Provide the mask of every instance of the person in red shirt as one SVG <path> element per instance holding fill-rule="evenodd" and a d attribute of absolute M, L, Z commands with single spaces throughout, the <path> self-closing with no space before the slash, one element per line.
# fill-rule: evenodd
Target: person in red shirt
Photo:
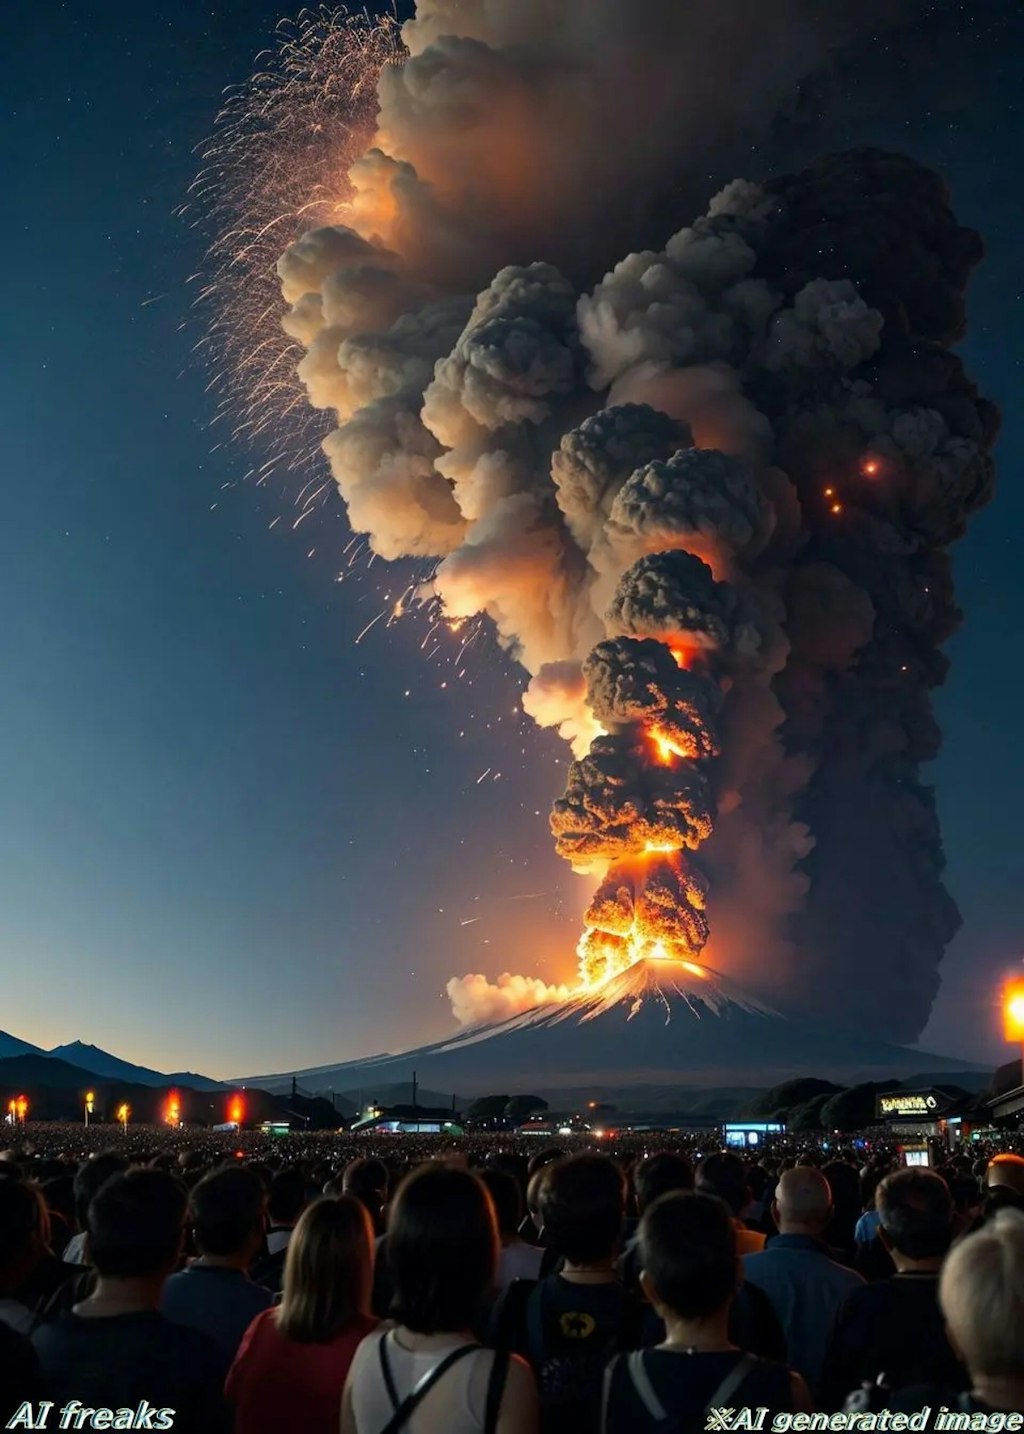
<path fill-rule="evenodd" d="M 301 1215 L 287 1249 L 281 1305 L 258 1315 L 245 1334 L 227 1378 L 226 1394 L 235 1411 L 235 1434 L 338 1434 L 342 1391 L 357 1345 L 377 1324 L 369 1314 L 374 1236 L 369 1215 L 360 1201 L 350 1196 L 315 1200 Z"/>

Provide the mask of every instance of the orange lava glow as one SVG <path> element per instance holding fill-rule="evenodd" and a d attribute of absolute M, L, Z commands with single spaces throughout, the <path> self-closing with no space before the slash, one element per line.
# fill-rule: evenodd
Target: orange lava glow
<path fill-rule="evenodd" d="M 658 728 L 654 727 L 649 729 L 649 734 L 659 762 L 665 765 L 670 765 L 674 759 L 691 757 L 695 754 L 690 750 L 686 749 L 676 740 Z"/>
<path fill-rule="evenodd" d="M 674 638 L 668 645 L 676 664 L 682 669 L 688 670 L 694 666 L 695 662 L 701 654 L 701 650 L 696 643 L 687 644 L 678 638 Z"/>
<path fill-rule="evenodd" d="M 580 959 L 580 983 L 574 994 L 587 995 L 599 989 L 610 980 L 628 970 L 640 960 L 657 960 L 678 963 L 691 975 L 703 979 L 708 979 L 706 970 L 690 958 L 693 953 L 681 946 L 643 936 L 635 926 L 626 937 L 618 937 L 590 927 L 585 931 L 577 948 Z"/>

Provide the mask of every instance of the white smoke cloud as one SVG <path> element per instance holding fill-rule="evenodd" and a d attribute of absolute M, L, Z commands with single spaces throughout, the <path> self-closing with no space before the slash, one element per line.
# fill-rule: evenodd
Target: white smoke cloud
<path fill-rule="evenodd" d="M 455 1017 L 461 1025 L 467 1026 L 504 1020 L 538 1006 L 558 1003 L 568 999 L 572 995 L 570 987 L 547 984 L 544 980 L 503 972 L 494 983 L 482 974 L 470 974 L 448 980 L 446 988 Z"/>

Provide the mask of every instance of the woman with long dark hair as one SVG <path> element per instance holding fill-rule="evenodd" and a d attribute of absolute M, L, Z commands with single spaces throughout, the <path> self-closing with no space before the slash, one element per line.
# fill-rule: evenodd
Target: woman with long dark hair
<path fill-rule="evenodd" d="M 500 1244 L 492 1199 L 480 1180 L 465 1170 L 433 1163 L 413 1172 L 400 1187 L 389 1217 L 386 1250 L 393 1295 L 391 1310 L 394 1326 L 374 1332 L 359 1348 L 348 1379 L 342 1403 L 341 1434 L 499 1434 L 537 1434 L 537 1397 L 532 1373 L 524 1361 L 482 1348 L 472 1331 L 480 1326 L 495 1285 Z"/>

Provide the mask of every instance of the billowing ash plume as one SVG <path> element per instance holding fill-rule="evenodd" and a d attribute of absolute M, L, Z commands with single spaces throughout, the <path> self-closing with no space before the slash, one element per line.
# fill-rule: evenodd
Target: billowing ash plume
<path fill-rule="evenodd" d="M 311 402 L 338 415 L 325 447 L 352 523 L 380 556 L 436 558 L 431 595 L 453 619 L 483 613 L 530 676 L 523 708 L 571 742 L 576 757 L 551 819 L 559 853 L 598 880 L 579 947 L 582 979 L 592 983 L 643 956 L 707 957 L 778 1004 L 872 1022 L 891 1037 L 913 1038 L 925 1023 L 957 912 L 942 885 L 943 853 L 932 797 L 919 772 L 939 744 L 929 693 L 946 672 L 941 646 L 957 625 L 947 550 L 991 492 L 995 417 L 948 348 L 964 331 L 963 294 L 980 242 L 955 222 L 941 180 L 909 159 L 867 150 L 827 157 L 803 172 L 760 184 L 737 179 L 690 225 L 620 260 L 595 285 L 586 263 L 621 223 L 648 242 L 657 218 L 640 207 L 656 178 L 667 194 L 687 152 L 668 135 L 705 134 L 728 122 L 700 78 L 717 43 L 759 54 L 751 73 L 774 75 L 773 104 L 826 42 L 801 3 L 715 9 L 651 2 L 639 19 L 614 0 L 587 0 L 564 25 L 564 5 L 430 2 L 405 30 L 411 58 L 383 73 L 377 142 L 355 166 L 346 223 L 308 233 L 284 254 L 279 269 Z M 478 975 L 448 984 L 460 1020 L 489 1018 L 565 991 L 506 974 L 496 986 Z M 633 120 L 603 149 L 591 136 L 598 96 L 615 93 Z M 692 38 L 694 91 L 674 70 Z M 709 107 L 689 129 L 697 92 Z M 787 70 L 772 69 L 783 35 Z"/>

